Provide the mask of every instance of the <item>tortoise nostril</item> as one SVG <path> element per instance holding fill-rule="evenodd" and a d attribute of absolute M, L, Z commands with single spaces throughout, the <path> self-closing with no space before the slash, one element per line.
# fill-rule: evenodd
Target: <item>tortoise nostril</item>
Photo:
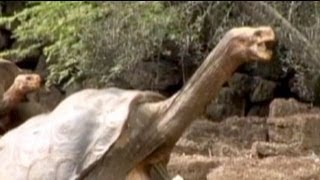
<path fill-rule="evenodd" d="M 254 31 L 254 35 L 260 37 L 262 35 L 262 31 L 260 30 L 259 30 L 255 32 Z"/>

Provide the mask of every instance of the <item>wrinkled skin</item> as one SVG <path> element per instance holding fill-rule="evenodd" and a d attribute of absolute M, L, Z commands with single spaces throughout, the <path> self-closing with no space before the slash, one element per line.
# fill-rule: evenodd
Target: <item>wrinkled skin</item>
<path fill-rule="evenodd" d="M 230 44 L 230 47 L 233 49 L 229 56 L 237 56 L 237 59 L 241 58 L 246 62 L 254 61 L 267 62 L 271 60 L 273 56 L 274 48 L 277 43 L 276 37 L 274 31 L 269 27 L 262 27 L 255 28 L 249 27 L 245 27 L 235 28 L 229 31 L 225 36 L 233 39 Z"/>
<path fill-rule="evenodd" d="M 196 72 L 183 89 L 165 101 L 161 95 L 145 91 L 123 90 L 115 88 L 96 90 L 83 90 L 68 97 L 57 106 L 52 112 L 33 117 L 17 128 L 7 133 L 0 141 L 0 179 L 110 179 L 129 180 L 138 179 L 139 175 L 145 179 L 155 179 L 150 172 L 151 167 L 167 160 L 170 152 L 175 143 L 190 124 L 202 111 L 207 104 L 217 95 L 223 84 L 241 64 L 254 60 L 269 61 L 272 55 L 272 51 L 268 45 L 275 43 L 275 35 L 271 27 L 260 27 L 256 28 L 244 27 L 229 31 Z"/>
<path fill-rule="evenodd" d="M 16 77 L 13 83 L 9 89 L 3 94 L 3 98 L 0 102 L 0 127 L 1 131 L 0 134 L 4 134 L 4 133 L 20 124 L 25 120 L 38 113 L 42 113 L 42 111 L 36 111 L 41 108 L 36 107 L 37 103 L 29 103 L 25 102 L 26 100 L 26 95 L 30 93 L 34 92 L 40 89 L 43 85 L 43 81 L 41 77 L 37 74 L 20 74 L 16 76 Z M 32 110 L 29 106 L 35 106 Z"/>
<path fill-rule="evenodd" d="M 36 74 L 21 74 L 17 75 L 14 81 L 13 85 L 11 85 L 12 88 L 13 86 L 16 88 L 16 92 L 25 95 L 29 93 L 33 92 L 40 89 L 42 86 L 44 81 L 43 80 L 40 75 Z"/>
<path fill-rule="evenodd" d="M 26 102 L 25 103 L 26 99 L 25 95 L 33 92 L 38 90 L 43 81 L 39 75 L 35 74 L 26 74 L 25 70 L 20 69 L 17 65 L 10 61 L 4 59 L 0 59 L 0 107 L 0 134 L 3 134 L 7 131 L 19 125 L 27 119 L 35 115 L 42 113 L 47 110 L 35 102 Z M 12 92 L 20 93 L 18 96 L 14 96 L 18 98 L 12 98 Z"/>

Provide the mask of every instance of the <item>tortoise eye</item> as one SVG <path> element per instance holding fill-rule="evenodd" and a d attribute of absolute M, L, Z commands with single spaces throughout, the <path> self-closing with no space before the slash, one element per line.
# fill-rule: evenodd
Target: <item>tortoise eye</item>
<path fill-rule="evenodd" d="M 28 76 L 26 78 L 27 82 L 28 81 L 32 80 L 32 77 Z"/>

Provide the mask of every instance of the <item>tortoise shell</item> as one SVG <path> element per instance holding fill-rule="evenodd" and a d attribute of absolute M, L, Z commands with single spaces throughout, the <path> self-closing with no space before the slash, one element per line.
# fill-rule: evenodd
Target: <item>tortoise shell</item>
<path fill-rule="evenodd" d="M 128 90 L 124 90 L 116 88 L 100 89 L 86 89 L 73 94 L 61 102 L 52 112 L 35 116 L 29 119 L 24 123 L 18 127 L 10 131 L 0 139 L 0 179 L 6 180 L 7 179 L 23 180 L 30 179 L 34 180 L 39 179 L 57 179 L 61 180 L 66 179 L 74 179 L 82 172 L 86 170 L 89 166 L 101 158 L 118 139 L 126 122 L 131 109 L 141 103 L 159 100 L 159 95 L 148 91 Z"/>

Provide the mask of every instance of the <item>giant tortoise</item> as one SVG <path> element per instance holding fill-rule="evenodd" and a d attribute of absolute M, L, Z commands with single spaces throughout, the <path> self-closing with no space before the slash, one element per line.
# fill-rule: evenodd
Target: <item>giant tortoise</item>
<path fill-rule="evenodd" d="M 156 92 L 120 89 L 114 87 L 102 89 L 85 89 L 71 95 L 62 101 L 52 112 L 46 113 L 30 118 L 23 124 L 4 135 L 0 140 L 0 179 L 5 180 L 35 180 L 39 179 L 54 180 L 75 179 L 110 180 L 139 179 L 143 180 L 150 179 L 170 179 L 165 166 L 169 159 L 169 155 L 176 142 L 191 122 L 201 115 L 207 104 L 215 98 L 222 86 L 233 74 L 239 66 L 245 63 L 254 61 L 267 62 L 273 58 L 273 48 L 276 41 L 275 33 L 271 27 L 262 26 L 260 27 L 240 27 L 229 30 L 183 88 L 171 97 L 166 98 Z"/>
<path fill-rule="evenodd" d="M 13 83 L 8 90 L 4 93 L 2 98 L 0 101 L 0 134 L 4 134 L 5 132 L 22 123 L 21 121 L 25 120 L 34 115 L 32 115 L 22 118 L 20 117 L 22 113 L 25 108 L 21 108 L 26 101 L 26 95 L 30 93 L 34 92 L 40 89 L 42 85 L 42 78 L 37 74 L 20 74 L 15 77 L 15 79 Z M 35 103 L 31 106 L 36 105 Z M 32 107 L 35 108 L 37 107 Z"/>
<path fill-rule="evenodd" d="M 30 93 L 34 92 L 38 90 L 42 87 L 44 81 L 42 79 L 39 74 L 31 73 L 19 68 L 16 64 L 8 60 L 0 59 L 0 115 L 0 133 L 1 135 L 10 129 L 20 124 L 20 123 L 33 116 L 41 113 L 45 111 L 45 109 L 41 107 L 35 102 L 28 101 L 26 96 Z"/>

